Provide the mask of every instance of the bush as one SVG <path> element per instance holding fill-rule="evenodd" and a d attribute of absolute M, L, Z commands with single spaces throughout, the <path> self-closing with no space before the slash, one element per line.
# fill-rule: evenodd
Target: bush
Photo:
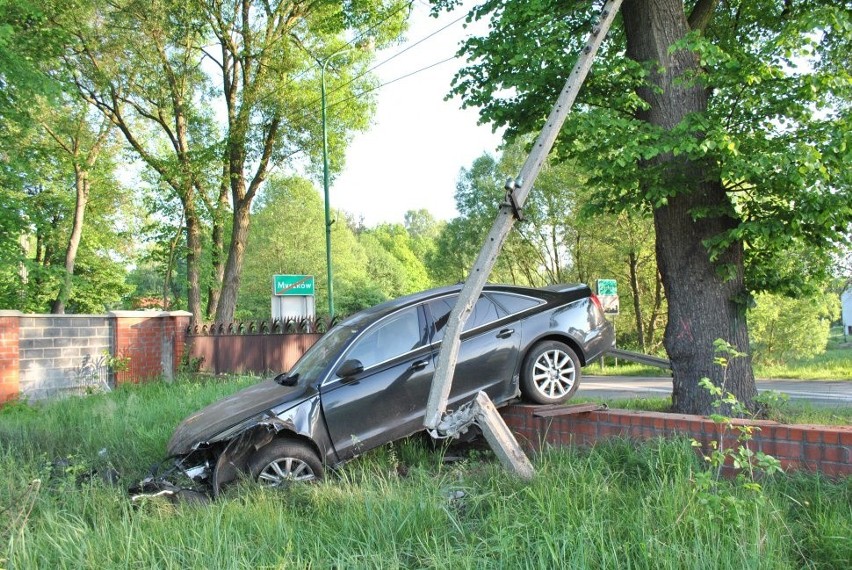
<path fill-rule="evenodd" d="M 792 359 L 810 358 L 825 352 L 829 335 L 831 321 L 836 318 L 839 311 L 839 300 L 835 294 L 828 293 L 797 299 L 766 293 L 756 295 L 756 306 L 748 313 L 751 350 L 755 363 L 772 363 L 785 362 Z"/>

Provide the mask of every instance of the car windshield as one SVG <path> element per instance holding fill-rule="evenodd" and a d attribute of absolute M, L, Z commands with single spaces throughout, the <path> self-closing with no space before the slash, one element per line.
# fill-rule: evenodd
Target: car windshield
<path fill-rule="evenodd" d="M 299 360 L 289 372 L 290 377 L 298 374 L 297 381 L 298 385 L 304 386 L 316 380 L 332 360 L 336 359 L 349 342 L 357 333 L 359 329 L 345 325 L 336 327 L 321 337 Z"/>

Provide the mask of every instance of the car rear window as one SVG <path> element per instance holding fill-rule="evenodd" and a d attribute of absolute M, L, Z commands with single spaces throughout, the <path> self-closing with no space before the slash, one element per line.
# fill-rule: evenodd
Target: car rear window
<path fill-rule="evenodd" d="M 542 304 L 543 300 L 516 294 L 497 292 L 489 292 L 488 296 L 492 297 L 499 306 L 506 310 L 507 314 L 515 314 Z"/>
<path fill-rule="evenodd" d="M 472 312 L 464 326 L 463 332 L 482 326 L 506 316 L 507 313 L 486 296 L 481 296 L 475 305 Z M 443 337 L 450 314 L 458 298 L 456 295 L 430 301 L 428 304 L 435 323 L 435 334 L 432 342 L 440 341 Z"/>

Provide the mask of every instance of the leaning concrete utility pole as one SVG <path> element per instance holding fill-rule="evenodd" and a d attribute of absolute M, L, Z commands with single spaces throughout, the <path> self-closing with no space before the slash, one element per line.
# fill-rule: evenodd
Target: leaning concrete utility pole
<path fill-rule="evenodd" d="M 597 51 L 614 19 L 622 0 L 610 0 L 603 7 L 599 23 L 594 27 L 584 48 L 518 177 L 507 181 L 506 201 L 501 205 L 496 219 L 461 291 L 457 302 L 451 313 L 440 351 L 427 405 L 424 425 L 434 437 L 452 437 L 463 432 L 473 423 L 477 424 L 505 467 L 525 479 L 531 479 L 534 474 L 533 467 L 487 395 L 482 392 L 470 403 L 444 417 L 460 346 L 460 334 L 491 272 L 504 242 L 515 221 L 521 218 L 523 205 L 549 153 L 587 75 Z"/>

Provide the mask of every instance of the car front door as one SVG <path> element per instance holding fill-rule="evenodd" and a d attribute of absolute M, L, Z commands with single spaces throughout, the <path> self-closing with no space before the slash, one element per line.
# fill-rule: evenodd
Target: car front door
<path fill-rule="evenodd" d="M 422 417 L 434 369 L 428 338 L 428 330 L 424 309 L 421 305 L 403 309 L 384 318 L 367 329 L 345 353 L 340 363 L 350 363 L 357 360 L 363 367 L 361 371 L 342 378 L 333 372 L 322 388 L 322 404 L 327 427 L 339 459 L 344 460 L 380 445 L 409 435 L 422 428 Z"/>

